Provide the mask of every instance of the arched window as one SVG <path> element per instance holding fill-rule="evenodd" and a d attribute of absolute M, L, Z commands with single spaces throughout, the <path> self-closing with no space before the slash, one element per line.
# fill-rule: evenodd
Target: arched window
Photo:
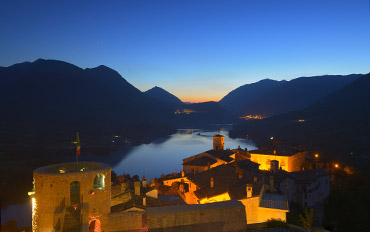
<path fill-rule="evenodd" d="M 75 181 L 70 183 L 70 197 L 71 205 L 78 204 L 80 203 L 80 183 L 77 181 Z"/>
<path fill-rule="evenodd" d="M 89 232 L 101 232 L 101 224 L 99 220 L 97 219 L 96 219 L 92 221 L 89 226 Z"/>
<path fill-rule="evenodd" d="M 104 190 L 105 188 L 105 176 L 103 174 L 99 173 L 100 174 L 97 174 L 94 180 L 94 189 L 99 189 Z"/>

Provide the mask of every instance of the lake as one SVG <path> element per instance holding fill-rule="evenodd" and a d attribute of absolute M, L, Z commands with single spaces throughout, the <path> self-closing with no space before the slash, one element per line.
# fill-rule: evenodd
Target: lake
<path fill-rule="evenodd" d="M 174 172 L 178 172 L 182 170 L 182 159 L 209 150 L 213 148 L 213 135 L 218 134 L 217 130 L 185 129 L 180 131 L 165 138 L 158 139 L 148 144 L 144 144 L 137 146 L 125 146 L 113 152 L 108 156 L 91 155 L 81 156 L 80 159 L 83 160 L 105 162 L 111 165 L 113 170 L 119 175 L 122 174 L 139 175 L 141 179 L 144 174 L 148 180 L 159 176 L 163 174 L 168 174 Z M 17 220 L 18 227 L 31 226 L 31 206 L 30 202 L 26 204 L 13 205 L 1 210 L 1 225 L 10 220 Z M 225 136 L 225 148 L 235 149 L 239 146 L 248 150 L 255 149 L 255 145 L 252 141 L 241 139 L 233 139 L 229 137 L 228 131 L 231 127 L 225 127 L 218 132 Z"/>

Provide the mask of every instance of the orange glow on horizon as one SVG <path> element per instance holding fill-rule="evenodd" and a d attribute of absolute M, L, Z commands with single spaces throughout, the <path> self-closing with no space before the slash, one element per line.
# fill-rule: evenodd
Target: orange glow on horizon
<path fill-rule="evenodd" d="M 182 102 L 195 103 L 209 102 L 210 101 L 218 102 L 221 98 L 204 97 L 191 98 L 183 97 L 185 98 L 180 98 L 180 99 Z"/>

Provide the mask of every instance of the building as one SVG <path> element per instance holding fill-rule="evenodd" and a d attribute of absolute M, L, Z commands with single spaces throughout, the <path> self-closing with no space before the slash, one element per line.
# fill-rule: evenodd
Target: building
<path fill-rule="evenodd" d="M 183 171 L 187 174 L 196 173 L 208 170 L 212 168 L 223 164 L 227 164 L 232 162 L 236 159 L 246 159 L 249 157 L 246 150 L 239 149 L 229 150 L 231 149 L 224 150 L 224 136 L 218 134 L 213 137 L 213 149 L 205 152 L 203 152 L 185 159 L 183 159 Z"/>
<path fill-rule="evenodd" d="M 304 208 L 310 208 L 323 203 L 324 199 L 328 197 L 330 193 L 330 177 L 329 173 L 321 169 L 314 169 L 310 170 L 306 170 L 295 172 L 289 173 L 294 181 L 296 188 L 296 196 L 295 201 L 299 204 Z"/>
<path fill-rule="evenodd" d="M 51 165 L 39 168 L 34 171 L 34 189 L 29 194 L 32 200 L 32 232 L 73 232 L 77 231 L 86 232 L 104 232 L 153 231 L 215 231 L 215 227 L 219 231 L 241 231 L 246 229 L 246 218 L 244 205 L 238 201 L 229 201 L 200 205 L 176 205 L 157 199 L 158 193 L 152 184 L 147 185 L 146 181 L 130 183 L 126 182 L 114 187 L 114 193 L 112 198 L 111 175 L 111 168 L 107 164 L 91 162 L 82 162 L 77 165 L 76 163 L 66 163 Z M 134 190 L 130 189 L 133 184 Z"/>
<path fill-rule="evenodd" d="M 289 210 L 288 202 L 286 196 L 277 191 L 272 191 L 268 181 L 266 185 L 258 167 L 260 165 L 247 159 L 231 163 L 218 166 L 208 170 L 188 176 L 188 183 L 181 183 L 189 186 L 185 187 L 180 187 L 180 194 L 186 203 L 191 204 L 202 204 L 232 200 L 239 200 L 245 207 L 246 215 L 248 224 L 259 223 L 264 222 L 271 218 L 278 218 L 282 220 L 286 220 L 286 214 Z M 183 190 L 188 189 L 188 191 Z"/>
<path fill-rule="evenodd" d="M 278 161 L 281 169 L 289 172 L 293 172 L 302 170 L 303 166 L 305 160 L 307 155 L 307 151 L 292 147 L 286 146 L 283 148 L 279 147 L 274 149 L 264 148 L 249 151 L 251 161 L 255 162 L 260 164 L 260 170 L 270 170 L 271 165 L 270 164 L 271 161 L 274 160 Z"/>

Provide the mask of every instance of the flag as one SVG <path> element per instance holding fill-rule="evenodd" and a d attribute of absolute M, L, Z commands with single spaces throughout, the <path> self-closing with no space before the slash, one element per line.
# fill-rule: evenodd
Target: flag
<path fill-rule="evenodd" d="M 80 133 L 76 132 L 77 141 L 76 142 L 76 154 L 79 155 L 80 155 L 80 150 L 81 148 L 80 143 L 79 134 Z"/>

